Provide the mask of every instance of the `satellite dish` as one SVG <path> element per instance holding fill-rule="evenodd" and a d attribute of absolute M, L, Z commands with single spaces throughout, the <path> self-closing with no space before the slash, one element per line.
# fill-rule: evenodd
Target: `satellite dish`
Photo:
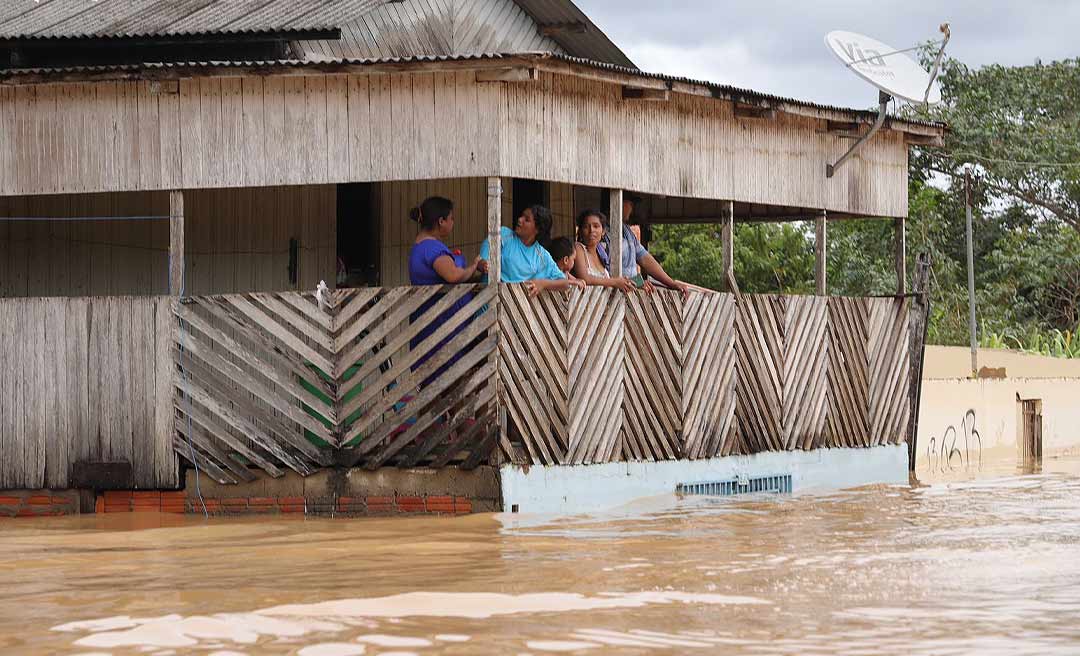
<path fill-rule="evenodd" d="M 832 31 L 825 36 L 825 44 L 848 69 L 879 90 L 879 110 L 877 118 L 870 130 L 859 138 L 834 164 L 827 164 L 826 177 L 833 177 L 835 170 L 882 127 L 887 115 L 888 103 L 894 98 L 917 104 L 935 104 L 941 102 L 941 93 L 934 81 L 934 77 L 901 51 L 867 36 L 847 31 Z M 940 29 L 945 36 L 938 58 L 938 63 L 949 37 L 948 24 L 943 24 Z"/>
<path fill-rule="evenodd" d="M 930 74 L 904 53 L 868 36 L 846 31 L 833 31 L 825 36 L 825 43 L 838 59 L 850 70 L 858 76 L 893 97 L 913 103 L 922 103 L 935 104 L 941 101 L 940 89 L 931 81 Z"/>

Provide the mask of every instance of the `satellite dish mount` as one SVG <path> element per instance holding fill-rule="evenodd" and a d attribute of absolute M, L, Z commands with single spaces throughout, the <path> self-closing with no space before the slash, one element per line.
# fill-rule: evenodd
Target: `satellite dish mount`
<path fill-rule="evenodd" d="M 827 46 L 848 69 L 877 88 L 879 109 L 876 120 L 868 132 L 862 136 L 834 163 L 826 166 L 826 176 L 831 179 L 839 167 L 882 128 L 887 117 L 887 109 L 890 101 L 897 99 L 917 104 L 935 104 L 941 101 L 940 90 L 935 86 L 933 78 L 914 61 L 902 53 L 907 50 L 896 50 L 874 39 L 857 33 L 842 31 L 833 31 L 826 35 L 825 40 Z M 941 31 L 946 32 L 948 26 L 943 26 Z"/>
<path fill-rule="evenodd" d="M 836 170 L 858 149 L 876 133 L 884 124 L 887 114 L 888 103 L 894 98 L 884 91 L 879 90 L 879 110 L 878 115 L 874 123 L 868 132 L 862 136 L 833 164 L 827 164 L 826 171 L 827 178 L 832 178 Z"/>

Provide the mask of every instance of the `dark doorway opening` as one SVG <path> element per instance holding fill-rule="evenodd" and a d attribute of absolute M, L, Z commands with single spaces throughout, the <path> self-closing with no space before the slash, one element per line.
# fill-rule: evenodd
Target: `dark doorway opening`
<path fill-rule="evenodd" d="M 1040 462 L 1042 457 L 1042 402 L 1038 399 L 1021 400 L 1022 420 L 1022 461 L 1026 465 Z"/>
<path fill-rule="evenodd" d="M 539 180 L 515 178 L 512 181 L 512 201 L 513 217 L 518 217 L 525 209 L 535 205 L 549 206 L 548 185 L 544 182 Z"/>
<path fill-rule="evenodd" d="M 376 286 L 380 285 L 379 238 L 379 225 L 374 201 L 373 186 L 369 183 L 337 184 L 337 287 L 353 287 Z"/>

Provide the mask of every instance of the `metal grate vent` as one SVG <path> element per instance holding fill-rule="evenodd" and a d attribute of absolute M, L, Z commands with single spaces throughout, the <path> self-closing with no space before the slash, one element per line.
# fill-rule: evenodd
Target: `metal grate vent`
<path fill-rule="evenodd" d="M 790 494 L 792 490 L 792 478 L 790 474 L 782 475 L 766 476 L 750 478 L 744 477 L 724 481 L 681 483 L 677 485 L 676 494 L 683 495 L 731 496 L 744 494 L 763 493 Z"/>

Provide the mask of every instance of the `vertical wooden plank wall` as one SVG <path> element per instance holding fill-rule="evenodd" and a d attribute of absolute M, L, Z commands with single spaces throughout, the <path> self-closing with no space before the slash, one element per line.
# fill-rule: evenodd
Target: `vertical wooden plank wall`
<path fill-rule="evenodd" d="M 0 222 L 0 297 L 54 296 L 149 295 L 169 293 L 169 192 L 133 192 L 10 197 L 0 198 L 0 217 L 42 217 L 46 218 L 160 216 L 161 220 L 36 221 Z M 333 286 L 336 270 L 336 188 L 332 185 L 201 190 L 185 190 L 186 293 L 190 295 L 250 291 L 271 291 L 291 289 L 287 272 L 289 237 L 300 239 L 299 289 L 314 289 L 320 279 Z"/>
<path fill-rule="evenodd" d="M 80 460 L 131 462 L 136 488 L 169 488 L 178 485 L 178 465 L 172 450 L 172 365 L 169 354 L 175 330 L 169 297 L 99 297 L 95 298 L 56 298 L 0 299 L 0 401 L 0 489 L 67 488 L 71 466 Z"/>
<path fill-rule="evenodd" d="M 674 93 L 663 104 L 623 101 L 620 84 L 543 71 L 533 82 L 514 84 L 476 82 L 476 71 L 454 71 L 209 77 L 150 83 L 119 81 L 19 85 L 0 96 L 0 152 L 11 153 L 8 173 L 0 178 L 0 193 L 13 195 L 231 187 L 508 176 L 667 195 L 815 208 L 873 216 L 907 215 L 907 147 L 902 133 L 888 128 L 866 145 L 834 179 L 824 179 L 824 165 L 847 149 L 847 140 L 824 129 L 826 116 L 808 107 L 762 120 L 736 117 L 733 102 Z"/>

